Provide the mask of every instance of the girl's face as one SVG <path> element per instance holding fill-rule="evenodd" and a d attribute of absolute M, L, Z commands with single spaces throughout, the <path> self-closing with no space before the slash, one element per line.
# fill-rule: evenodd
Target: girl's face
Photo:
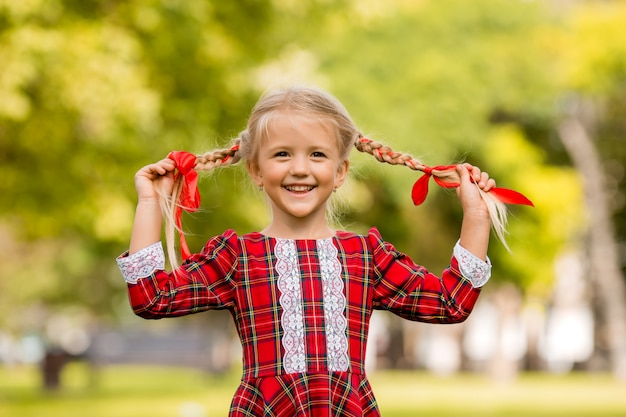
<path fill-rule="evenodd" d="M 257 185 L 263 186 L 271 202 L 273 220 L 266 230 L 268 234 L 278 237 L 309 238 L 327 236 L 329 229 L 325 217 L 327 202 L 334 189 L 342 185 L 348 172 L 348 160 L 341 158 L 336 131 L 333 124 L 317 118 L 293 112 L 284 112 L 277 116 L 269 125 L 266 139 L 262 142 L 256 160 L 248 163 L 249 172 Z M 307 236 L 292 236 L 299 232 L 307 234 Z"/>

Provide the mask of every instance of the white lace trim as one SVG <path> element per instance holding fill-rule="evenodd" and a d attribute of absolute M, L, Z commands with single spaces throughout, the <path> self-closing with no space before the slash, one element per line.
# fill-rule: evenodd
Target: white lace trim
<path fill-rule="evenodd" d="M 454 255 L 459 264 L 459 269 L 462 275 L 469 280 L 474 288 L 479 288 L 485 285 L 491 276 L 491 267 L 492 267 L 490 259 L 487 257 L 486 262 L 477 257 L 459 244 L 461 242 L 457 242 L 454 248 Z"/>
<path fill-rule="evenodd" d="M 331 239 L 322 239 L 317 241 L 317 245 L 323 286 L 323 292 L 328 361 L 328 366 L 330 371 L 347 371 L 349 366 L 348 347 L 348 342 L 346 333 L 347 321 L 345 314 L 346 300 L 344 292 L 344 283 L 341 276 L 342 268 L 337 256 L 338 252 Z"/>
<path fill-rule="evenodd" d="M 282 344 L 285 351 L 283 359 L 283 368 L 288 373 L 300 373 L 306 371 L 306 364 L 304 334 L 304 324 L 302 308 L 302 296 L 300 282 L 300 274 L 296 246 L 294 240 L 276 239 L 275 253 L 277 260 L 275 268 L 278 274 L 277 284 L 281 293 L 279 301 L 283 311 L 281 318 L 281 323 L 283 330 Z"/>
<path fill-rule="evenodd" d="M 300 373 L 306 371 L 306 358 L 302 292 L 301 285 L 301 277 L 295 240 L 276 239 L 275 253 L 277 260 L 275 267 L 278 275 L 277 285 L 281 293 L 279 300 L 282 309 L 281 324 L 283 332 L 282 345 L 284 349 L 283 368 L 288 373 Z M 347 320 L 345 316 L 346 300 L 344 289 L 344 283 L 341 276 L 342 269 L 338 257 L 338 252 L 331 238 L 316 240 L 322 281 L 328 366 L 330 371 L 347 371 L 349 367 L 347 328 Z"/>
<path fill-rule="evenodd" d="M 147 277 L 157 270 L 163 270 L 165 266 L 165 258 L 163 248 L 161 242 L 157 242 L 149 246 L 140 250 L 129 256 L 125 253 L 119 256 L 116 260 L 119 268 L 126 282 L 132 284 L 136 284 L 139 279 Z"/>

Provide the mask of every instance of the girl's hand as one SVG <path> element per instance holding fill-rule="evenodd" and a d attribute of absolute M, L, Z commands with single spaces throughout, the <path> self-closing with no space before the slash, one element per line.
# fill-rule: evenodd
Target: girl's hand
<path fill-rule="evenodd" d="M 146 200 L 157 199 L 158 195 L 157 190 L 159 190 L 167 195 L 171 194 L 173 189 L 175 164 L 173 160 L 166 158 L 154 163 L 143 167 L 134 175 L 135 185 L 139 200 Z"/>
<path fill-rule="evenodd" d="M 488 172 L 482 172 L 479 168 L 468 163 L 457 165 L 457 171 L 460 176 L 460 185 L 457 189 L 457 194 L 460 200 L 464 213 L 481 216 L 489 219 L 488 209 L 480 194 L 479 189 L 487 192 L 496 186 L 495 179 L 490 178 Z"/>

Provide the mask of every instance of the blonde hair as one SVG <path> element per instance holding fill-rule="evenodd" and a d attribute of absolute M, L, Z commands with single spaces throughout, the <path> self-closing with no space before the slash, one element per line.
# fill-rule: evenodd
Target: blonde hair
<path fill-rule="evenodd" d="M 308 87 L 290 87 L 285 89 L 274 90 L 261 97 L 254 107 L 248 120 L 246 128 L 233 140 L 229 148 L 213 150 L 197 156 L 195 167 L 195 171 L 208 171 L 215 168 L 233 165 L 244 159 L 255 162 L 263 139 L 267 138 L 270 123 L 287 111 L 300 113 L 331 123 L 336 128 L 339 151 L 342 159 L 347 159 L 353 146 L 360 151 L 371 155 L 380 162 L 396 165 L 403 165 L 413 170 L 424 171 L 428 168 L 421 162 L 410 155 L 393 151 L 390 147 L 363 137 L 344 106 L 334 97 L 325 91 Z M 159 194 L 160 205 L 165 219 L 165 237 L 168 257 L 173 269 L 179 265 L 175 249 L 175 233 L 177 229 L 175 218 L 182 186 L 182 177 L 175 184 L 172 195 Z M 505 205 L 493 196 L 481 190 L 481 194 L 488 207 L 493 227 L 498 238 L 503 242 L 507 211 Z M 433 170 L 430 174 L 449 182 L 459 182 L 460 178 L 455 169 L 448 170 Z"/>

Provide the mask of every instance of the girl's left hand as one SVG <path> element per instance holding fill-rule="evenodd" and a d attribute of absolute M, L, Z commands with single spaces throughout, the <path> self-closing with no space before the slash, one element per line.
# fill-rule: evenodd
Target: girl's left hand
<path fill-rule="evenodd" d="M 460 200 L 464 213 L 468 213 L 480 215 L 488 218 L 489 216 L 487 207 L 480 194 L 479 189 L 485 192 L 487 192 L 496 186 L 495 180 L 489 177 L 489 174 L 480 170 L 479 168 L 468 163 L 457 165 L 457 171 L 460 177 L 460 185 L 457 189 L 457 194 Z"/>

